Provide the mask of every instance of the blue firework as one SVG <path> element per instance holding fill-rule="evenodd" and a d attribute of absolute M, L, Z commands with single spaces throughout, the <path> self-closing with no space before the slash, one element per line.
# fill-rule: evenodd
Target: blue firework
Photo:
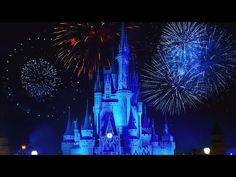
<path fill-rule="evenodd" d="M 141 91 L 145 102 L 149 103 L 159 111 L 160 111 L 164 114 L 175 115 L 179 115 L 184 112 L 189 108 L 197 108 L 198 103 L 202 103 L 206 96 L 204 83 L 201 78 L 201 73 L 199 73 L 199 63 L 193 63 L 184 69 L 178 67 L 178 61 L 174 62 L 175 60 L 169 58 L 164 55 L 159 53 L 155 54 L 150 63 L 146 63 L 146 65 L 141 76 Z"/>
<path fill-rule="evenodd" d="M 236 51 L 234 48 L 234 43 L 230 34 L 224 30 L 219 29 L 217 26 L 210 26 L 212 27 L 208 27 L 208 34 L 207 43 L 204 49 L 204 52 L 201 58 L 201 63 L 202 67 L 201 68 L 204 81 L 208 87 L 207 88 L 208 94 L 210 95 L 215 93 L 219 95 L 221 91 L 225 90 L 229 85 L 229 84 L 233 77 L 232 76 L 235 71 L 236 57 Z"/>
<path fill-rule="evenodd" d="M 52 96 L 53 92 L 57 91 L 57 86 L 59 86 L 61 82 L 61 80 L 58 76 L 57 71 L 50 63 L 42 59 L 37 59 L 39 60 L 31 60 L 27 62 L 24 66 L 21 71 L 21 82 L 24 89 L 26 89 L 28 95 L 35 98 L 40 99 L 48 95 Z"/>
<path fill-rule="evenodd" d="M 160 45 L 161 43 L 161 49 L 173 58 L 178 58 L 182 60 L 190 60 L 194 58 L 196 58 L 200 55 L 202 50 L 205 45 L 206 29 L 206 25 L 202 23 L 190 22 L 172 22 L 166 24 L 162 31 L 161 36 Z"/>

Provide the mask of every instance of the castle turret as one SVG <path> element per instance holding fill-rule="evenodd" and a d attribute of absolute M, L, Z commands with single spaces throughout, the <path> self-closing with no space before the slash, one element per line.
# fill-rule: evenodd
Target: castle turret
<path fill-rule="evenodd" d="M 74 143 L 71 149 L 71 154 L 73 155 L 80 154 L 80 135 L 78 127 L 78 120 L 76 117 L 74 122 L 73 120 L 74 137 Z"/>
<path fill-rule="evenodd" d="M 74 134 L 74 138 L 75 144 L 78 144 L 80 139 L 80 135 L 78 127 L 78 119 L 76 118 L 77 119 L 73 122 Z"/>
<path fill-rule="evenodd" d="M 118 68 L 118 90 L 128 89 L 129 81 L 129 71 L 130 53 L 128 43 L 127 35 L 125 30 L 125 26 L 124 23 L 122 23 L 121 32 L 120 44 L 119 49 L 119 53 L 117 57 L 119 67 Z"/>
<path fill-rule="evenodd" d="M 151 141 L 152 151 L 152 155 L 159 155 L 160 153 L 160 151 L 158 139 L 158 135 L 156 133 L 155 128 L 154 121 L 153 119 L 152 126 L 152 132 Z"/>
<path fill-rule="evenodd" d="M 143 103 L 142 102 L 138 102 L 137 107 L 138 118 L 137 122 L 139 129 L 139 137 L 141 137 L 142 131 L 142 119 L 143 107 Z"/>
<path fill-rule="evenodd" d="M 93 128 L 91 119 L 91 115 L 89 115 L 88 104 L 88 100 L 87 103 L 85 117 L 84 123 L 81 129 L 81 137 L 79 143 L 80 147 L 79 152 L 80 155 L 90 155 L 94 154 L 95 138 L 94 140 L 93 133 Z"/>
<path fill-rule="evenodd" d="M 111 85 L 112 87 L 111 73 L 111 69 L 104 69 L 104 95 L 106 99 L 112 98 L 111 97 L 111 93 L 112 89 Z"/>
<path fill-rule="evenodd" d="M 89 115 L 88 104 L 88 100 L 87 103 L 85 116 L 84 123 L 81 131 L 83 139 L 85 137 L 92 137 L 93 135 L 93 129 L 91 121 L 91 115 Z"/>
<path fill-rule="evenodd" d="M 146 133 L 150 133 L 151 132 L 149 118 L 147 114 L 147 110 L 146 105 L 144 105 L 144 109 L 143 120 L 142 128 L 145 134 Z"/>
<path fill-rule="evenodd" d="M 160 144 L 162 150 L 161 155 L 174 155 L 175 145 L 175 141 L 174 143 L 173 137 L 169 132 L 167 120 L 166 118 L 165 123 L 164 132 L 162 136 L 162 140 Z"/>
<path fill-rule="evenodd" d="M 130 115 L 128 126 L 127 129 L 128 127 L 128 136 L 126 137 L 127 139 L 126 143 L 126 147 L 128 154 L 138 154 L 140 145 L 140 140 L 138 136 L 138 128 L 136 124 L 137 124 L 134 117 L 133 113 L 131 110 Z"/>
<path fill-rule="evenodd" d="M 68 117 L 67 121 L 66 130 L 63 137 L 63 141 L 61 145 L 61 149 L 63 154 L 66 155 L 72 154 L 71 153 L 71 149 L 74 143 L 74 135 L 73 128 L 71 120 L 70 106 L 69 108 L 68 115 L 67 119 Z"/>
<path fill-rule="evenodd" d="M 74 136 L 72 123 L 71 118 L 70 108 L 69 108 L 67 120 L 66 130 L 64 134 L 64 138 L 63 136 L 64 141 L 73 141 L 74 140 Z"/>
<path fill-rule="evenodd" d="M 120 103 L 118 108 L 117 108 L 119 113 L 116 117 L 117 126 L 118 126 L 120 135 L 124 133 L 123 132 L 122 127 L 127 126 L 129 119 L 130 112 L 131 108 L 131 98 L 133 94 L 129 87 L 129 71 L 130 55 L 127 37 L 124 24 L 122 24 L 120 40 L 119 52 L 116 58 L 118 62 L 118 89 L 117 94 L 118 102 Z"/>

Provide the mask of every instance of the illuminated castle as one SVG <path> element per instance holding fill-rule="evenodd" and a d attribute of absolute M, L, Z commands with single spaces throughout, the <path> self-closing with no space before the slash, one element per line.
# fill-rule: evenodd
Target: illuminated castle
<path fill-rule="evenodd" d="M 165 123 L 165 127 L 162 135 L 160 137 L 156 133 L 154 123 L 150 124 L 150 120 L 146 112 L 146 109 L 140 99 L 138 80 L 138 76 L 135 69 L 134 59 L 130 60 L 130 52 L 127 38 L 127 34 L 123 25 L 122 24 L 120 44 L 118 55 L 113 60 L 112 67 L 103 69 L 103 78 L 100 77 L 100 73 L 98 68 L 94 90 L 93 122 L 88 110 L 88 102 L 84 122 L 81 128 L 79 128 L 77 120 L 72 122 L 71 117 L 69 112 L 66 129 L 61 146 L 62 153 L 65 155 L 174 155 L 175 143 L 171 135 L 168 130 L 167 122 Z"/>

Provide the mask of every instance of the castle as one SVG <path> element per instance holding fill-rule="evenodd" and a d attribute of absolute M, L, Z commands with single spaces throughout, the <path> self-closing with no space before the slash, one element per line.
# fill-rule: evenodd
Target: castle
<path fill-rule="evenodd" d="M 141 101 L 138 82 L 138 77 L 133 59 L 131 60 L 127 36 L 124 26 L 122 24 L 119 49 L 118 55 L 113 59 L 111 68 L 105 68 L 103 71 L 103 79 L 100 76 L 99 68 L 97 71 L 96 80 L 94 90 L 93 121 L 89 114 L 88 107 L 88 101 L 84 122 L 81 128 L 79 128 L 77 120 L 72 122 L 69 110 L 69 112 L 67 124 L 62 143 L 61 148 L 63 155 L 174 155 L 175 143 L 172 136 L 168 130 L 167 122 L 165 122 L 164 130 L 162 135 L 160 138 L 156 133 L 154 122 L 150 125 L 150 120 L 147 115 L 146 108 Z"/>

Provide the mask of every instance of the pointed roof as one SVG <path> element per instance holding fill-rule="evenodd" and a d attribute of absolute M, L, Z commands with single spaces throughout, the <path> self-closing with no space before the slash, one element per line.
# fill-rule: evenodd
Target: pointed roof
<path fill-rule="evenodd" d="M 106 129 L 106 133 L 110 133 L 108 132 L 114 133 L 111 121 L 111 117 L 109 115 L 108 119 L 108 123 Z"/>
<path fill-rule="evenodd" d="M 135 119 L 133 115 L 132 110 L 130 112 L 130 116 L 128 126 L 129 129 L 137 129 L 136 125 L 135 124 Z"/>
<path fill-rule="evenodd" d="M 82 129 L 85 130 L 87 130 L 92 129 L 90 117 L 88 107 L 88 101 L 87 99 L 86 111 L 85 115 L 84 124 Z"/>
<path fill-rule="evenodd" d="M 73 135 L 73 129 L 71 119 L 71 114 L 70 107 L 68 107 L 68 117 L 66 118 L 68 118 L 66 127 L 66 131 L 65 131 L 64 135 Z"/>
<path fill-rule="evenodd" d="M 129 49 L 127 35 L 125 28 L 125 25 L 123 21 L 121 27 L 120 43 L 119 50 L 121 52 L 130 50 Z"/>
<path fill-rule="evenodd" d="M 75 121 L 73 121 L 73 127 L 74 129 L 78 129 L 78 118 L 75 118 Z"/>
<path fill-rule="evenodd" d="M 168 126 L 167 119 L 166 117 L 165 119 L 165 125 L 164 130 L 164 134 L 169 134 Z"/>
<path fill-rule="evenodd" d="M 96 80 L 94 88 L 95 93 L 96 92 L 101 92 L 101 86 L 100 75 L 99 66 L 97 66 L 97 71 Z"/>
<path fill-rule="evenodd" d="M 101 130 L 102 131 L 102 135 L 104 135 L 108 132 L 110 132 L 108 131 L 115 133 L 113 134 L 117 134 L 116 126 L 115 125 L 114 116 L 112 112 L 108 112 L 106 113 L 105 114 L 103 119 L 104 121 L 104 125 Z"/>

